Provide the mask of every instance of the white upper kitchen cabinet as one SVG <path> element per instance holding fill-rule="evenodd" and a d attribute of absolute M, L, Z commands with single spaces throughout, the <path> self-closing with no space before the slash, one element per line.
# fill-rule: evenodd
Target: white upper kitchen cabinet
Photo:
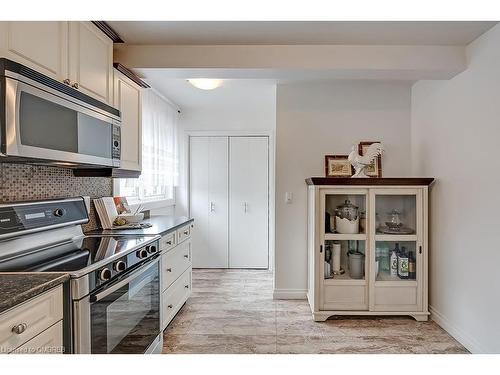
<path fill-rule="evenodd" d="M 121 169 L 136 171 L 141 171 L 142 140 L 141 105 L 141 88 L 118 70 L 114 69 L 114 101 L 113 106 L 120 110 L 122 119 L 121 126 Z"/>
<path fill-rule="evenodd" d="M 46 21 L 48 22 L 33 22 L 18 21 L 14 22 L 0 22 L 0 52 L 1 56 L 20 63 L 61 82 L 68 78 L 68 61 L 67 57 L 68 37 L 68 22 Z"/>
<path fill-rule="evenodd" d="M 69 22 L 68 48 L 69 54 L 69 78 L 73 87 L 76 88 L 84 93 L 108 104 L 112 104 L 113 90 L 113 42 L 94 25 L 90 22 Z"/>

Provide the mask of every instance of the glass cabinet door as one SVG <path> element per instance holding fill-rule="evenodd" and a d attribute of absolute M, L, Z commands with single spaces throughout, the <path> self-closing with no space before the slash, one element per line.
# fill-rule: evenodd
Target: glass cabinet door
<path fill-rule="evenodd" d="M 420 189 L 406 188 L 396 189 L 372 189 L 370 196 L 371 207 L 370 218 L 371 223 L 370 227 L 373 238 L 370 265 L 372 271 L 370 287 L 370 308 L 374 310 L 395 311 L 418 311 L 422 302 L 421 298 L 422 252 L 422 232 L 423 228 L 422 193 Z"/>
<path fill-rule="evenodd" d="M 368 189 L 325 189 L 321 196 L 321 204 L 324 215 L 321 228 L 321 233 L 323 248 L 320 258 L 322 277 L 323 281 L 320 285 L 322 299 L 321 304 L 325 310 L 360 310 L 368 308 L 367 295 L 368 295 L 367 282 L 369 273 L 368 236 L 368 229 L 366 216 L 368 205 Z"/>

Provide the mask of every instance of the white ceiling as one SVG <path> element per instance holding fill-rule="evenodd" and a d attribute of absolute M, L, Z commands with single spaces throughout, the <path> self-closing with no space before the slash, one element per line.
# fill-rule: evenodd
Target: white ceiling
<path fill-rule="evenodd" d="M 258 110 L 263 101 L 273 100 L 274 96 L 276 82 L 274 80 L 256 79 L 234 79 L 224 80 L 222 86 L 213 90 L 202 90 L 194 87 L 185 79 L 171 78 L 164 74 L 165 70 L 161 69 L 137 69 L 138 72 L 160 93 L 179 106 L 182 111 L 195 110 L 218 110 L 226 108 L 233 110 L 243 109 L 247 110 L 251 109 Z"/>
<path fill-rule="evenodd" d="M 361 45 L 467 45 L 493 26 L 497 22 L 455 21 L 441 21 L 437 22 L 425 21 L 416 22 L 356 21 L 301 22 L 295 21 L 132 21 L 108 21 L 110 25 L 122 38 L 126 43 L 135 44 L 198 45 L 237 44 L 256 44 L 273 45 L 286 44 L 336 44 Z"/>

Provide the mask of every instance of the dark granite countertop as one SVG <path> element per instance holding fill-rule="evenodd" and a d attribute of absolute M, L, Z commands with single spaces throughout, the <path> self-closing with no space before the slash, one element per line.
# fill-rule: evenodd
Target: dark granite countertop
<path fill-rule="evenodd" d="M 64 273 L 26 273 L 22 272 L 16 273 L 0 273 L 0 313 L 1 313 L 38 295 L 52 288 L 61 284 L 69 279 L 69 275 Z"/>
<path fill-rule="evenodd" d="M 143 221 L 144 222 L 152 224 L 152 227 L 144 229 L 135 229 L 113 230 L 103 230 L 101 229 L 88 232 L 85 234 L 100 234 L 127 235 L 164 235 L 175 230 L 184 225 L 192 221 L 192 219 L 182 216 L 159 215 L 155 215 L 148 218 Z"/>

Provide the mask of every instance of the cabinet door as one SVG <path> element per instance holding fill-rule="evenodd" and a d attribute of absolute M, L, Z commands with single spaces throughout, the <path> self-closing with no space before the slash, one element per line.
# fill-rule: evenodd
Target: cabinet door
<path fill-rule="evenodd" d="M 190 137 L 190 213 L 195 220 L 197 229 L 192 234 L 192 260 L 194 268 L 228 268 L 228 262 L 228 151 L 228 137 Z"/>
<path fill-rule="evenodd" d="M 0 50 L 2 56 L 25 65 L 50 77 L 57 80 L 62 81 L 67 78 L 67 60 L 68 26 L 68 22 L 46 21 L 27 22 L 18 21 L 14 22 L 0 22 Z"/>
<path fill-rule="evenodd" d="M 229 215 L 230 219 L 229 254 L 229 268 L 268 268 L 268 137 L 230 137 L 229 199 L 230 203 Z"/>
<path fill-rule="evenodd" d="M 113 42 L 95 26 L 90 22 L 70 22 L 69 33 L 69 71 L 71 82 L 78 84 L 78 89 L 84 93 L 108 104 L 112 104 L 113 56 Z"/>
<path fill-rule="evenodd" d="M 370 273 L 368 265 L 369 251 L 369 245 L 365 215 L 369 200 L 367 189 L 321 188 L 320 193 L 320 240 L 323 250 L 319 253 L 320 291 L 320 297 L 319 310 L 368 310 L 368 281 Z M 335 215 L 339 212 L 343 214 Z"/>
<path fill-rule="evenodd" d="M 121 126 L 121 169 L 141 171 L 142 139 L 141 104 L 141 89 L 134 83 L 118 71 L 114 69 L 114 107 L 120 110 L 122 119 Z"/>
<path fill-rule="evenodd" d="M 412 311 L 422 311 L 423 305 L 423 286 L 424 266 L 423 231 L 424 227 L 422 193 L 421 189 L 409 188 L 399 188 L 395 189 L 371 189 L 370 194 L 370 231 L 373 238 L 370 262 L 372 270 L 370 288 L 370 310 L 375 311 L 393 311 L 397 312 Z"/>
<path fill-rule="evenodd" d="M 55 324 L 38 335 L 18 348 L 12 353 L 16 354 L 63 354 L 63 327 L 62 320 L 61 320 Z"/>

